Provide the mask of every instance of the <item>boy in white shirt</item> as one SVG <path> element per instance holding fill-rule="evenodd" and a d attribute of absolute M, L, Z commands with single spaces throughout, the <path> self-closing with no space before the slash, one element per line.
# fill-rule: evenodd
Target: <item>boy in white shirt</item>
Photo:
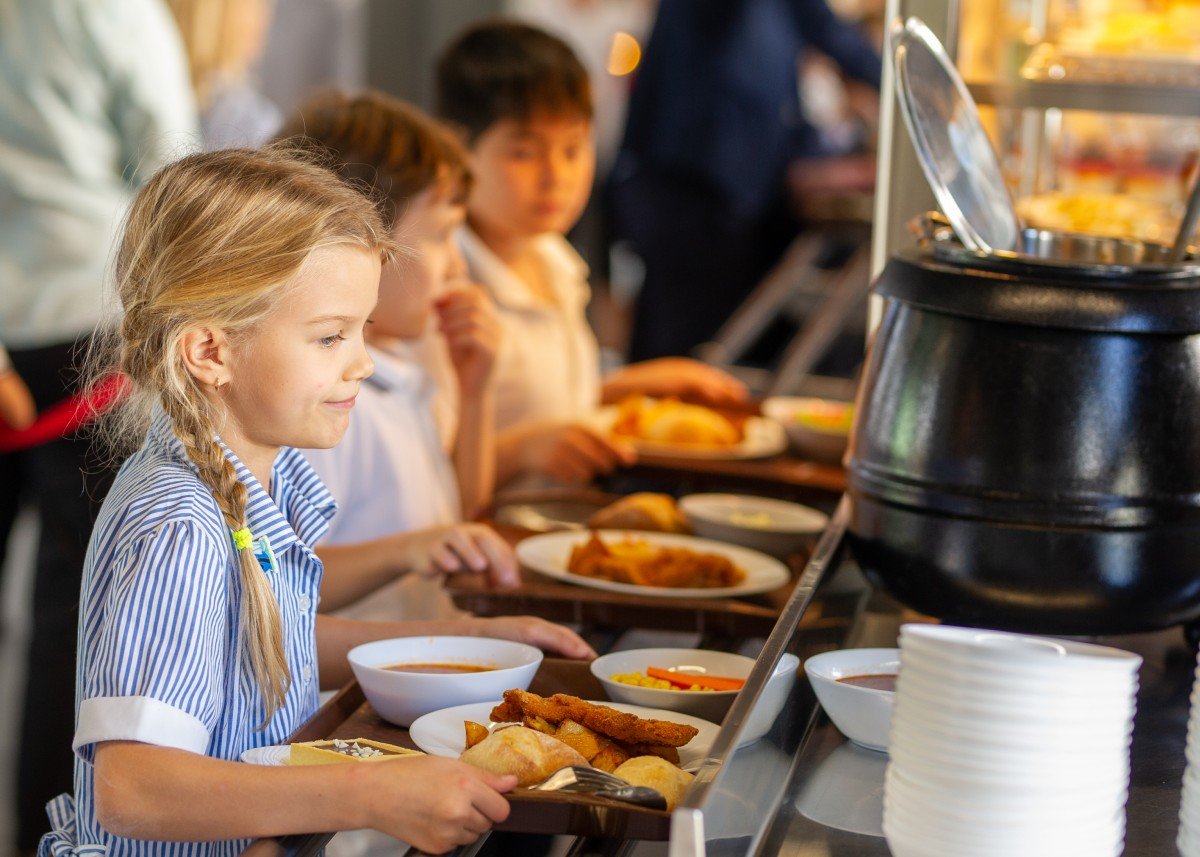
<path fill-rule="evenodd" d="M 655 396 L 674 396 L 717 405 L 744 401 L 748 393 L 736 378 L 687 358 L 667 358 L 626 366 L 601 379 L 598 345 L 584 314 L 590 297 L 586 264 L 564 237 L 582 213 L 593 184 L 595 164 L 590 86 L 586 71 L 568 45 L 540 29 L 512 21 L 498 20 L 477 24 L 458 37 L 438 59 L 436 81 L 437 114 L 465 135 L 473 181 L 461 244 L 473 279 L 489 290 L 506 330 L 495 372 L 498 485 L 530 471 L 578 485 L 636 460 L 630 447 L 612 442 L 586 422 L 598 406 L 637 392 Z"/>

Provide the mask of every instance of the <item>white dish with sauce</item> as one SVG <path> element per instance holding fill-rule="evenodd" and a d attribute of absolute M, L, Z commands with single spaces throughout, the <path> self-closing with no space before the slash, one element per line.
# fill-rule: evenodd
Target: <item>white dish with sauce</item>
<path fill-rule="evenodd" d="M 543 653 L 535 647 L 512 641 L 482 637 L 426 636 L 380 640 L 355 647 L 348 654 L 349 663 L 366 697 L 378 714 L 386 720 L 405 727 L 424 714 L 451 706 L 502 698 L 504 691 L 512 688 L 527 689 L 543 658 Z"/>
<path fill-rule="evenodd" d="M 895 692 L 895 678 L 900 668 L 900 654 L 897 648 L 836 649 L 811 657 L 804 662 L 805 671 L 822 706 L 834 724 L 847 738 L 868 749 L 887 752 Z M 870 676 L 867 681 L 878 686 L 869 686 L 845 679 L 857 679 Z"/>

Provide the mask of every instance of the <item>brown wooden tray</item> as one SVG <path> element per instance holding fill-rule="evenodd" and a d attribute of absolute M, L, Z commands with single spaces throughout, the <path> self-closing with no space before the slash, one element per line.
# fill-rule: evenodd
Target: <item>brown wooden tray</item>
<path fill-rule="evenodd" d="M 773 629 L 808 558 L 808 550 L 789 557 L 790 579 L 775 591 L 737 598 L 662 598 L 591 588 L 550 579 L 522 566 L 519 585 L 511 589 L 491 588 L 482 574 L 457 574 L 446 577 L 446 588 L 457 606 L 479 616 L 536 615 L 546 619 L 588 627 L 652 628 L 657 630 L 688 631 L 730 639 L 766 637 Z M 856 596 L 850 598 L 828 595 L 818 599 L 805 615 L 804 630 L 819 633 L 823 626 L 840 634 L 857 608 Z M 530 532 L 506 525 L 493 525 L 513 545 Z"/>

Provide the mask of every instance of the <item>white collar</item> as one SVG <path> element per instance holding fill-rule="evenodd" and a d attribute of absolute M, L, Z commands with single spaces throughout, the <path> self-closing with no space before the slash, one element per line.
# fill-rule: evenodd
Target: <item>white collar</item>
<path fill-rule="evenodd" d="M 469 226 L 463 226 L 459 233 L 460 246 L 475 278 L 487 288 L 498 305 L 512 308 L 533 307 L 541 305 L 527 286 L 500 257 L 495 254 Z M 587 284 L 589 269 L 585 261 L 564 237 L 556 233 L 546 233 L 534 239 L 534 246 L 547 268 L 549 283 L 560 305 L 567 306 L 589 299 Z"/>

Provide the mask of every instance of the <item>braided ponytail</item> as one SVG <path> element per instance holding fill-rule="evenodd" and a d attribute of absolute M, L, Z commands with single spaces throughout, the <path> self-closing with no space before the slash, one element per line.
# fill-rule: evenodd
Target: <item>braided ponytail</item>
<path fill-rule="evenodd" d="M 281 706 L 290 684 L 290 672 L 287 664 L 279 608 L 266 576 L 257 559 L 250 538 L 234 542 L 240 568 L 242 591 L 239 614 L 245 650 L 266 702 L 267 717 Z M 191 461 L 198 467 L 201 478 L 212 487 L 216 502 L 231 534 L 246 531 L 247 488 L 237 477 L 235 469 L 214 438 L 214 429 L 199 407 L 171 408 L 171 402 L 164 402 L 176 435 L 181 441 Z"/>

